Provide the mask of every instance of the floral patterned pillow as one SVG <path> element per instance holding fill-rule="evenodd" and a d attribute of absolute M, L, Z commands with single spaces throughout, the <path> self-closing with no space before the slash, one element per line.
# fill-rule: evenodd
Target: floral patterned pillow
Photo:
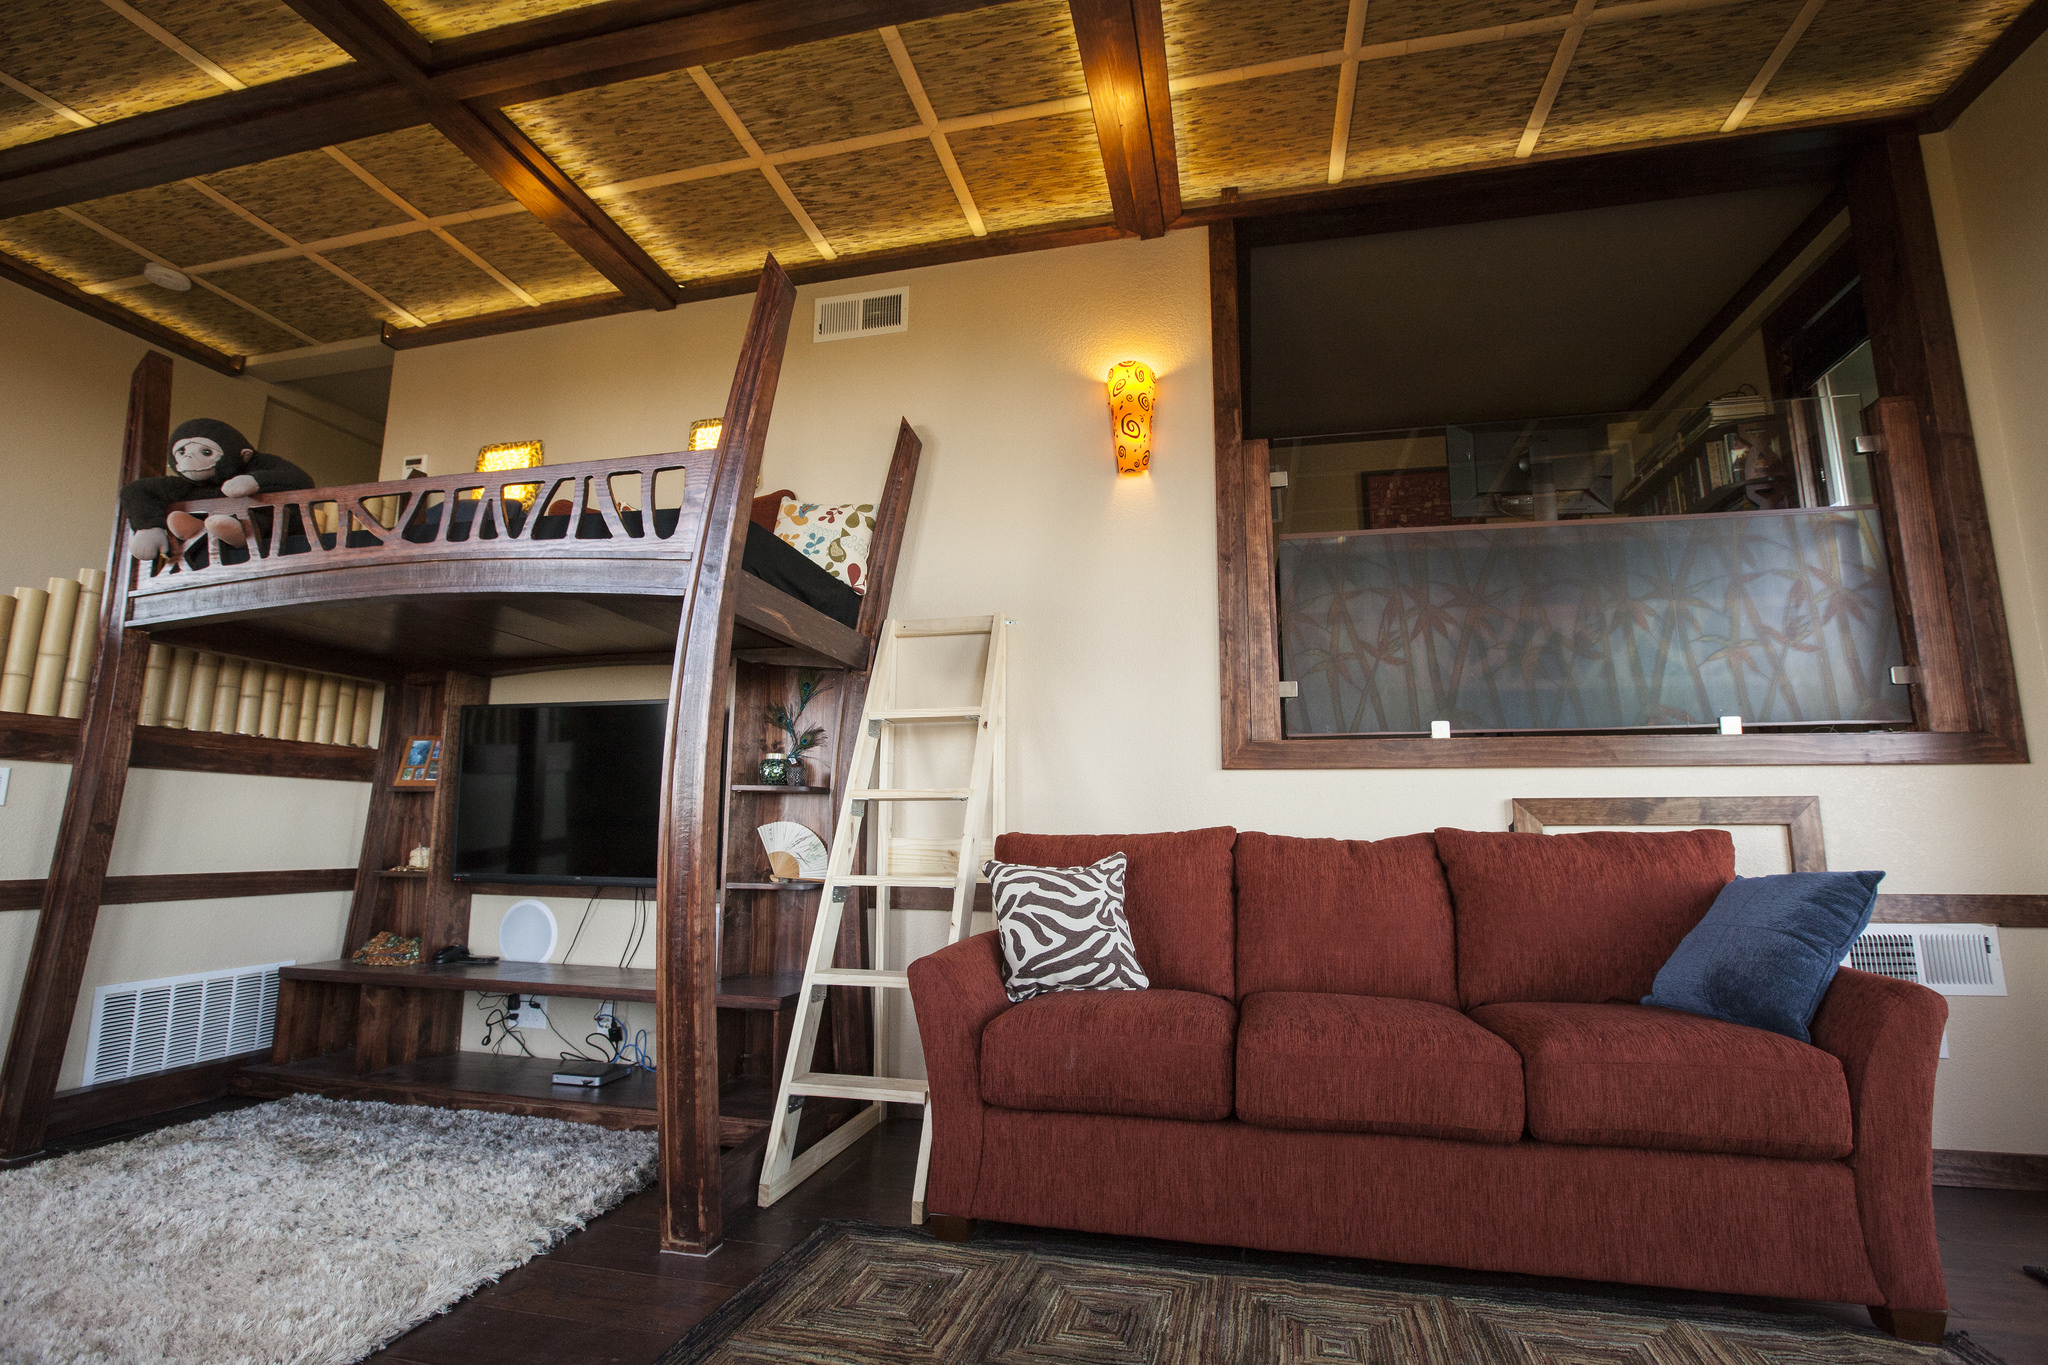
<path fill-rule="evenodd" d="M 873 503 L 829 505 L 799 502 L 787 497 L 780 504 L 774 534 L 861 594 L 866 592 L 866 564 L 876 523 Z"/>

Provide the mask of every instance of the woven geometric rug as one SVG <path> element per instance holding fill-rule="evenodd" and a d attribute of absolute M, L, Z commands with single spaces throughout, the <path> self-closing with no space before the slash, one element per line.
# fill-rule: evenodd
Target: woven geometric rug
<path fill-rule="evenodd" d="M 8 1365 L 187 1362 L 193 1365 L 344 1365 L 365 1355 L 531 1257 L 649 1183 L 655 1173 L 655 1135 L 538 1118 L 295 1096 L 0 1173 L 0 1361 Z"/>
<path fill-rule="evenodd" d="M 1655 1305 L 1550 1292 L 1477 1288 L 1355 1274 L 1268 1268 L 1129 1250 L 1109 1252 L 990 1238 L 942 1244 L 920 1231 L 827 1222 L 669 1350 L 659 1365 L 967 1365 L 1304 1365 L 1362 1361 L 1377 1365 L 1881 1365 L 2000 1365 L 1995 1358 L 1957 1334 L 1946 1348 L 1916 1345 L 1812 1315 Z"/>

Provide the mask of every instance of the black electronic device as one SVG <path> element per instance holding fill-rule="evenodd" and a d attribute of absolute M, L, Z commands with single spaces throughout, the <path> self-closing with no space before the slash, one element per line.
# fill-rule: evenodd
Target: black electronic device
<path fill-rule="evenodd" d="M 452 775 L 456 785 L 452 876 L 458 881 L 643 886 L 656 885 L 663 743 L 666 727 L 666 702 L 643 702 L 467 706 L 462 711 L 458 754 Z"/>
<path fill-rule="evenodd" d="M 632 1068 L 622 1063 L 582 1060 L 564 1060 L 553 1074 L 552 1084 L 594 1088 L 625 1078 L 631 1073 Z"/>
<path fill-rule="evenodd" d="M 465 944 L 457 943 L 448 945 L 434 954 L 432 961 L 435 965 L 491 965 L 499 962 L 501 958 L 494 956 L 479 956 L 471 953 Z"/>

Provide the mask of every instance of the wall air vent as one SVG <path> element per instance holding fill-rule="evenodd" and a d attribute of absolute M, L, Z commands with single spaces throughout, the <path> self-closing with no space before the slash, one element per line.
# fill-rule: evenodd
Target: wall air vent
<path fill-rule="evenodd" d="M 1921 984 L 1949 996 L 2002 996 L 2007 994 L 1996 925 L 1972 924 L 1901 925 L 1887 924 L 1870 927 L 1853 942 L 1843 964 L 1861 970 Z"/>
<path fill-rule="evenodd" d="M 814 341 L 820 342 L 907 331 L 908 323 L 908 286 L 890 290 L 818 299 L 815 305 Z"/>
<path fill-rule="evenodd" d="M 99 987 L 95 992 L 85 1071 L 87 1084 L 119 1080 L 269 1047 L 274 1033 L 279 967 L 293 964 L 286 962 Z"/>

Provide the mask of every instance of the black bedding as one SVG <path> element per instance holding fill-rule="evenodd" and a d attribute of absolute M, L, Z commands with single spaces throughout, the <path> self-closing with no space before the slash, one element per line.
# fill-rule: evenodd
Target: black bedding
<path fill-rule="evenodd" d="M 857 625 L 862 596 L 768 530 L 749 521 L 741 568 L 764 582 L 851 628 Z M 422 513 L 404 533 L 407 541 L 426 543 L 437 538 L 443 506 L 438 504 Z M 533 529 L 533 540 L 557 540 L 569 538 L 569 515 L 543 514 Z M 467 540 L 480 503 L 464 499 L 456 503 L 450 539 Z M 296 509 L 289 511 L 283 553 L 287 556 L 311 551 Z M 576 528 L 576 539 L 611 539 L 611 532 L 601 513 L 584 512 Z M 655 535 L 664 537 L 674 532 L 678 510 L 656 508 L 654 515 Z M 207 541 L 202 537 L 186 548 L 185 562 L 194 569 L 207 564 Z M 269 508 L 251 510 L 258 535 L 267 540 L 270 528 Z M 631 535 L 641 532 L 641 512 L 621 511 L 620 521 Z M 246 563 L 250 550 L 223 546 L 223 564 Z M 507 510 L 511 531 L 516 534 L 524 524 L 525 510 L 514 504 Z M 348 535 L 349 546 L 370 546 L 380 542 L 368 532 L 356 531 Z M 477 538 L 491 541 L 499 536 L 495 519 L 487 520 Z M 320 533 L 323 547 L 333 549 L 335 533 Z"/>

